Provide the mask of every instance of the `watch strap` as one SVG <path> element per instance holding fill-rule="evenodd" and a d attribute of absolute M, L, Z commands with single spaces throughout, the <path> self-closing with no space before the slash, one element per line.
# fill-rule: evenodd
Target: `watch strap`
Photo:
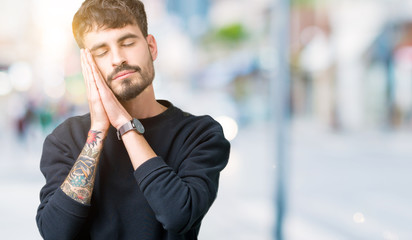
<path fill-rule="evenodd" d="M 135 118 L 134 118 L 130 121 L 129 121 L 120 127 L 117 131 L 117 136 L 119 140 L 121 140 L 121 136 L 127 132 L 133 130 L 140 134 L 143 134 L 145 130 L 143 126 L 139 120 Z"/>

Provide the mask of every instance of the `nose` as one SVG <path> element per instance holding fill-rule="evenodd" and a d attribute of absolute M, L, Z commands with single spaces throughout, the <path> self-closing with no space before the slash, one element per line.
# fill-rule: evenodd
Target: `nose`
<path fill-rule="evenodd" d="M 115 67 L 119 66 L 125 63 L 126 63 L 126 58 L 124 54 L 121 50 L 117 49 L 112 51 L 112 65 Z"/>

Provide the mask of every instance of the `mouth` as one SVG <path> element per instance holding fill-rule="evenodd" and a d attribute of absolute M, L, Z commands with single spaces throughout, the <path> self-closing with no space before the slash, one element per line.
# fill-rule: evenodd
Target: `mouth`
<path fill-rule="evenodd" d="M 124 70 L 126 71 L 122 71 L 117 74 L 113 77 L 113 80 L 120 80 L 124 79 L 128 77 L 136 72 L 136 70 Z"/>

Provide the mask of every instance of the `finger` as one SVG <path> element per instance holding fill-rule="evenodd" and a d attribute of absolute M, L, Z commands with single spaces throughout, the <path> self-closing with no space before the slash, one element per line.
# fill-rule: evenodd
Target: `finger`
<path fill-rule="evenodd" d="M 81 57 L 81 64 L 83 77 L 86 89 L 86 92 L 89 108 L 91 112 L 92 110 L 91 98 L 92 96 L 90 82 L 89 78 L 90 78 L 88 69 L 85 57 L 85 53 L 84 49 L 81 49 L 80 53 Z"/>
<path fill-rule="evenodd" d="M 97 66 L 92 55 L 89 50 L 86 50 L 86 54 L 88 62 L 91 68 L 92 72 L 97 88 L 98 89 L 100 93 L 111 93 L 111 91 L 107 85 L 107 84 Z M 105 92 L 101 92 L 102 89 Z"/>
<path fill-rule="evenodd" d="M 84 81 L 86 88 L 87 97 L 90 98 L 90 86 L 88 78 L 89 77 L 88 74 L 87 67 L 85 61 L 85 56 L 84 49 L 81 49 L 80 52 L 82 73 Z"/>
<path fill-rule="evenodd" d="M 84 70 L 85 71 L 86 79 L 89 95 L 89 106 L 91 110 L 93 106 L 95 105 L 93 104 L 100 104 L 100 97 L 94 78 L 93 71 L 89 62 L 87 58 L 86 50 L 84 50 L 83 53 L 82 57 Z"/>
<path fill-rule="evenodd" d="M 107 95 L 105 94 L 106 92 L 104 88 L 105 86 L 100 83 L 104 80 L 102 80 L 102 77 L 99 70 L 98 69 L 90 52 L 87 48 L 85 51 L 85 57 L 86 59 L 90 77 L 90 81 L 94 91 L 95 88 L 95 94 L 99 96 L 99 100 L 102 100 L 102 96 L 103 96 Z"/>
<path fill-rule="evenodd" d="M 114 94 L 107 84 L 103 77 L 101 73 L 98 69 L 93 57 L 89 50 L 85 51 L 87 58 L 88 62 L 91 68 L 94 78 L 97 89 L 98 92 L 101 98 L 103 105 L 107 108 L 112 109 L 115 105 L 115 108 L 119 108 L 121 105 L 118 101 Z"/>
<path fill-rule="evenodd" d="M 94 101 L 96 101 L 96 96 L 97 92 L 93 77 L 92 73 L 91 75 L 91 70 L 89 64 L 88 65 L 87 60 L 84 49 L 82 52 L 82 68 L 84 76 L 85 85 L 86 85 L 90 109 L 91 109 L 93 100 Z"/>

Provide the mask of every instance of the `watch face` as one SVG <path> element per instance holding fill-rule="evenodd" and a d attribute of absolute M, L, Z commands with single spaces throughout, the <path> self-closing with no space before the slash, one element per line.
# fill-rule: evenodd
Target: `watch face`
<path fill-rule="evenodd" d="M 134 118 L 133 120 L 133 124 L 134 124 L 136 130 L 141 134 L 143 134 L 145 131 L 144 127 L 139 120 Z"/>

